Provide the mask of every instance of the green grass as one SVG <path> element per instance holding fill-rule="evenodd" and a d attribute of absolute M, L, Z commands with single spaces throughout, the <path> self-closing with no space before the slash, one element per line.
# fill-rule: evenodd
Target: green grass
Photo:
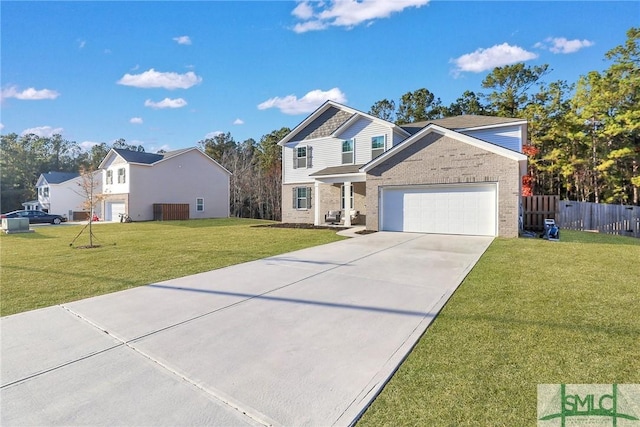
<path fill-rule="evenodd" d="M 53 305 L 219 268 L 342 239 L 333 230 L 319 230 L 252 227 L 270 222 L 242 219 L 204 220 L 128 223 L 100 223 L 92 227 L 100 248 L 78 249 L 69 245 L 83 227 L 72 225 L 35 227 L 35 233 L 0 235 L 0 315 L 4 316 L 24 311 Z M 86 232 L 74 244 L 79 246 L 89 244 Z"/>
<path fill-rule="evenodd" d="M 539 239 L 496 239 L 387 385 L 359 422 L 358 426 L 536 426 L 537 384 L 640 383 L 640 240 L 629 238 L 562 230 L 561 242 L 551 242 Z"/>

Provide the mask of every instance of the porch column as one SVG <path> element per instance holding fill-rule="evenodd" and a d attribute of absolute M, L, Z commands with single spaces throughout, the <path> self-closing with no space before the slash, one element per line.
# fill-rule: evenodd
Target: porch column
<path fill-rule="evenodd" d="M 317 180 L 314 183 L 314 198 L 313 196 L 314 202 L 314 225 L 318 226 L 319 224 L 320 226 L 320 208 L 319 203 L 320 205 L 319 188 L 320 184 Z"/>
<path fill-rule="evenodd" d="M 344 193 L 345 215 L 344 226 L 349 227 L 351 226 L 351 211 L 353 208 L 351 205 L 351 193 L 352 183 L 349 181 L 344 181 Z"/>

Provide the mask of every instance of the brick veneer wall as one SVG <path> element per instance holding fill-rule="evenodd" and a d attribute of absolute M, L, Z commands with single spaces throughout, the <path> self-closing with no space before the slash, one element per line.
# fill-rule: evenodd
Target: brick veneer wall
<path fill-rule="evenodd" d="M 282 184 L 282 223 L 308 223 L 313 224 L 314 220 L 314 212 L 315 190 L 314 185 L 311 181 L 310 183 L 286 184 Z M 302 186 L 307 187 L 311 187 L 312 194 L 311 195 L 311 201 L 312 205 L 310 209 L 303 210 L 293 209 L 293 188 Z"/>
<path fill-rule="evenodd" d="M 282 222 L 287 223 L 308 223 L 313 224 L 314 220 L 315 202 L 315 191 L 314 183 L 305 183 L 303 184 L 284 184 L 282 187 Z M 324 223 L 324 215 L 330 210 L 336 210 L 341 208 L 341 189 L 342 183 L 334 184 L 320 184 L 318 188 L 319 193 L 319 202 L 320 224 Z M 292 197 L 293 188 L 303 186 L 312 188 L 312 205 L 311 209 L 303 210 L 294 209 Z M 354 201 L 355 209 L 361 213 L 357 223 L 363 224 L 366 218 L 366 202 L 365 193 L 366 187 L 364 182 L 357 182 L 352 184 L 354 188 Z"/>
<path fill-rule="evenodd" d="M 444 184 L 465 183 L 498 182 L 498 236 L 517 237 L 520 196 L 520 180 L 519 165 L 517 161 L 470 145 L 434 132 L 433 132 L 367 172 L 366 193 L 368 211 L 366 223 L 367 229 L 379 230 L 378 204 L 379 187 L 391 185 Z"/>

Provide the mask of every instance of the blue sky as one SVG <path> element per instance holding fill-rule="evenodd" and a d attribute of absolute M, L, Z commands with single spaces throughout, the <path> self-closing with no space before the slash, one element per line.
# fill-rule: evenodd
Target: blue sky
<path fill-rule="evenodd" d="M 481 81 L 495 67 L 524 61 L 528 65 L 549 64 L 552 71 L 545 81 L 565 80 L 572 82 L 592 70 L 605 70 L 604 52 L 625 42 L 627 29 L 640 25 L 640 1 L 594 2 L 385 0 L 301 2 L 277 1 L 194 1 L 39 2 L 3 0 L 0 4 L 1 34 L 1 134 L 32 132 L 46 136 L 57 133 L 84 146 L 123 138 L 129 143 L 143 145 L 148 152 L 189 147 L 218 132 L 229 132 L 238 141 L 259 137 L 284 126 L 292 128 L 328 98 L 364 111 L 383 98 L 398 100 L 403 93 L 425 87 L 448 105 L 466 90 L 482 92 Z"/>

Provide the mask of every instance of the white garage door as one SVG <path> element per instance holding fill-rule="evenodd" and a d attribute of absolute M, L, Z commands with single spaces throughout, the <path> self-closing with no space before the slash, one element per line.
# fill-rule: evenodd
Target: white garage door
<path fill-rule="evenodd" d="M 107 217 L 104 219 L 107 221 L 119 221 L 120 219 L 119 214 L 125 214 L 125 203 L 121 202 L 117 203 L 111 202 L 106 204 L 106 213 Z"/>
<path fill-rule="evenodd" d="M 396 231 L 447 234 L 482 235 L 497 236 L 497 189 L 495 184 L 462 184 L 460 185 L 392 187 L 382 188 L 381 229 L 389 231 Z"/>

